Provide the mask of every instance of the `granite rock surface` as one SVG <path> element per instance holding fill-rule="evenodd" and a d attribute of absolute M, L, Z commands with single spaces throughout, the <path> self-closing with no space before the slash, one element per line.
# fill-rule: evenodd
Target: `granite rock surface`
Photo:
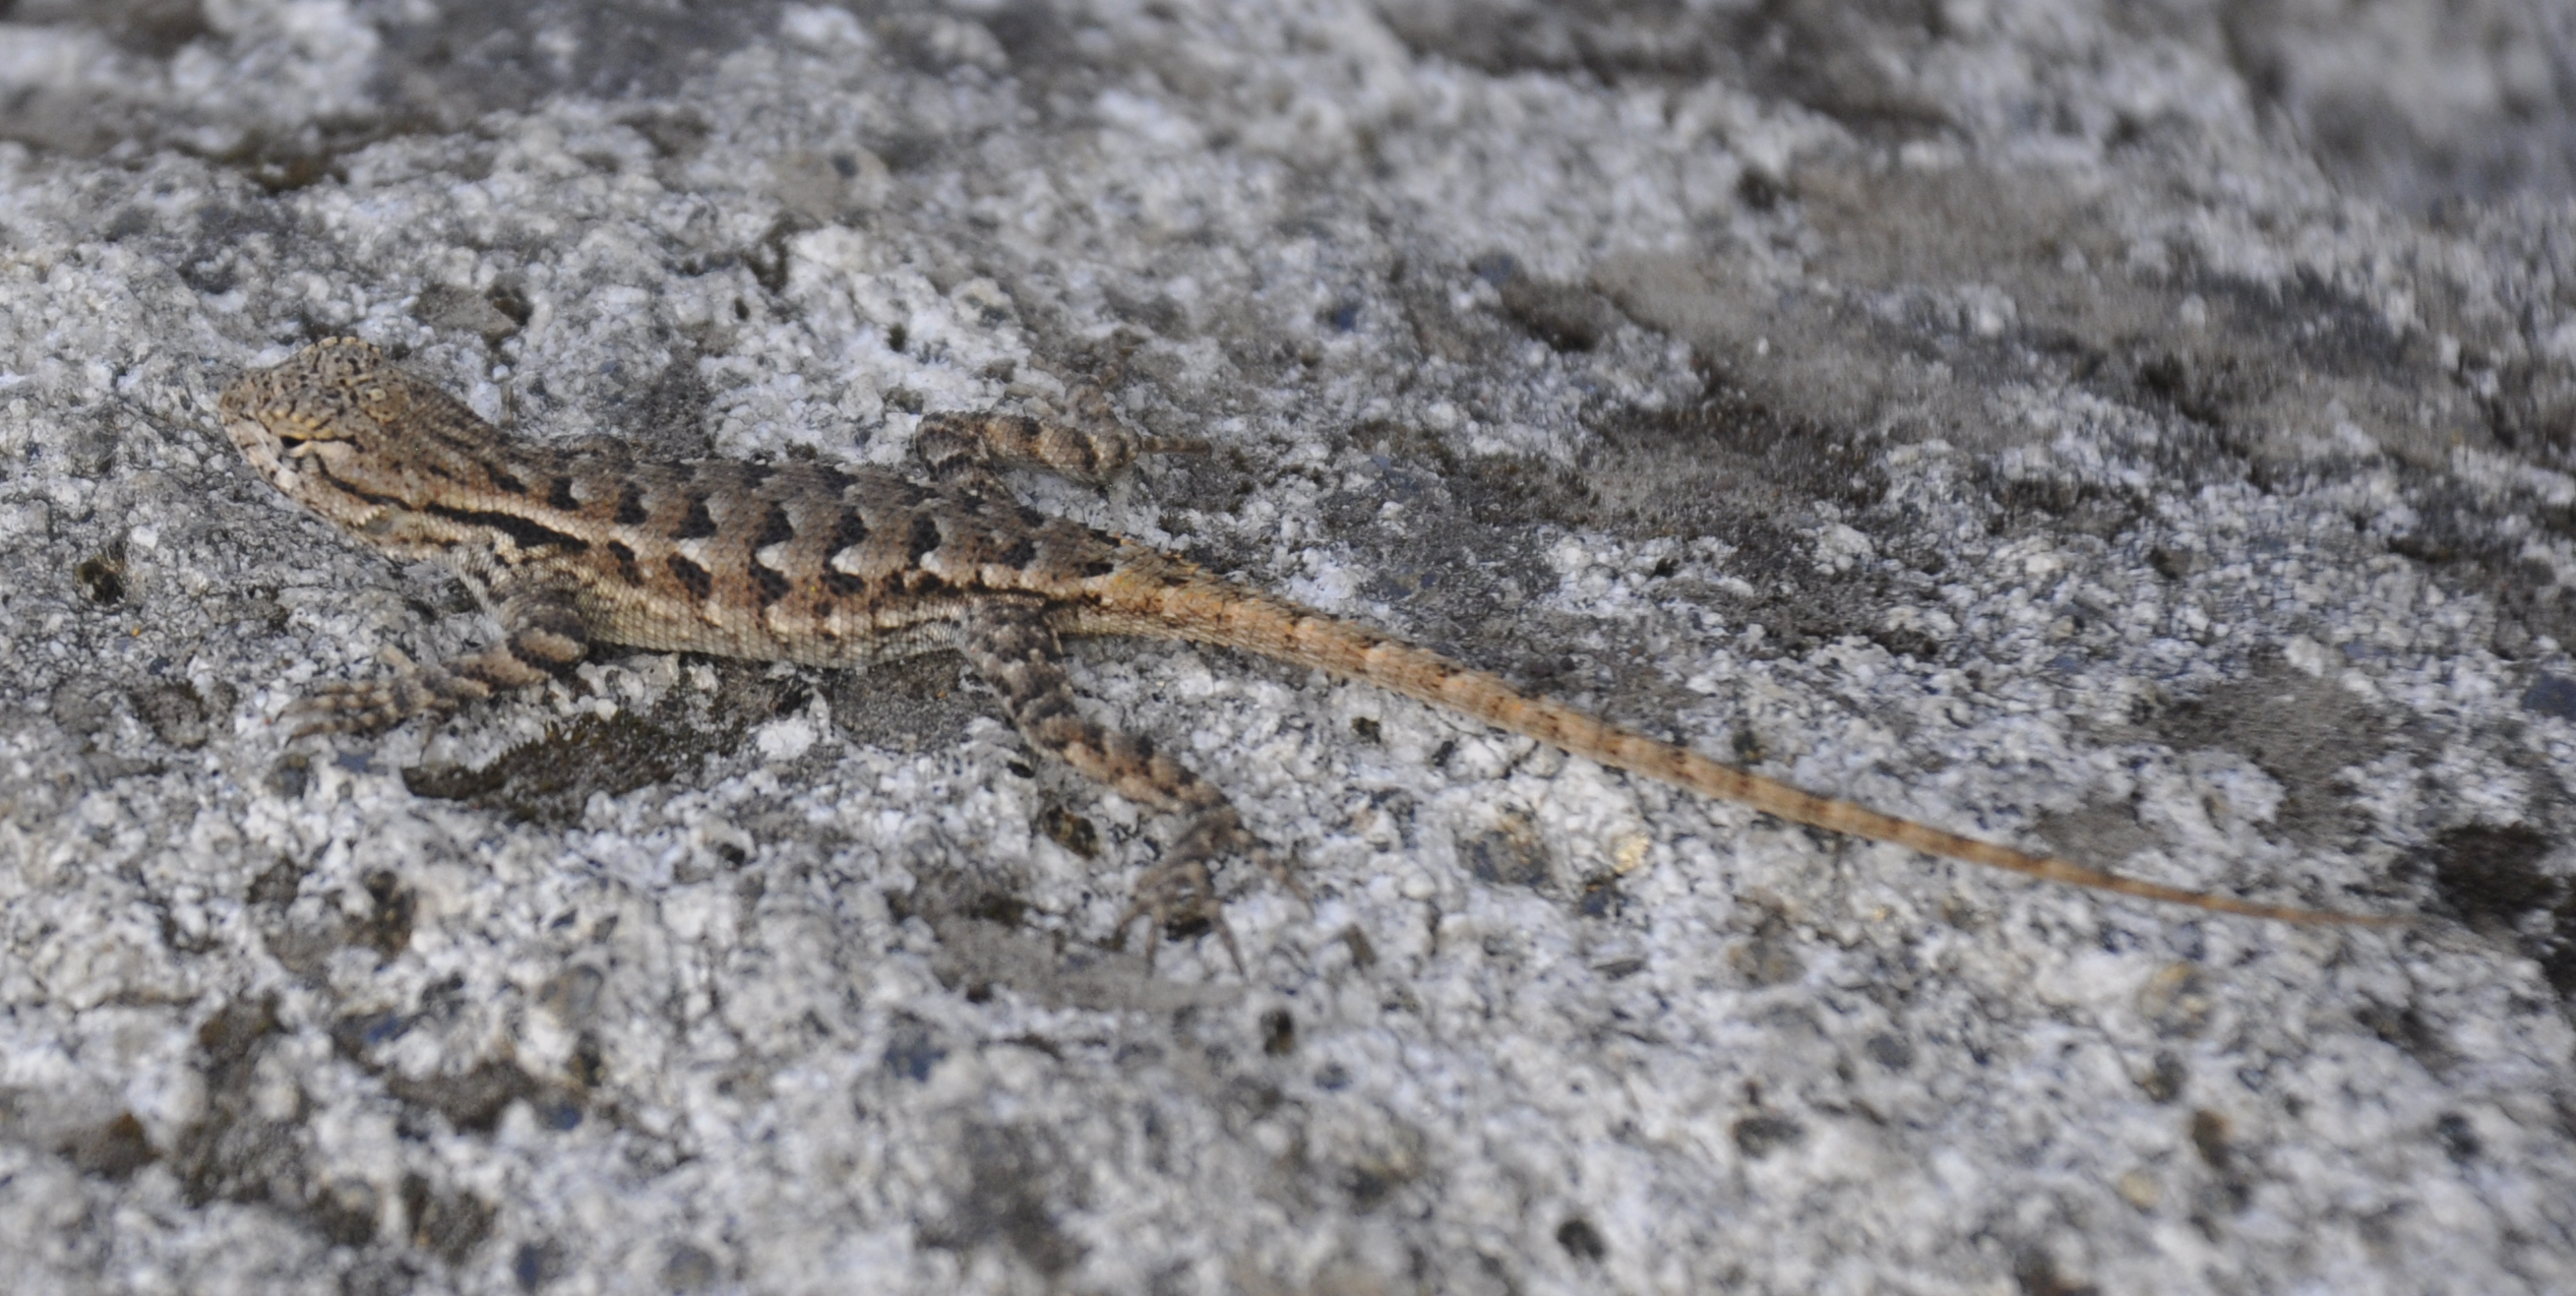
<path fill-rule="evenodd" d="M 0 1254 L 18 1292 L 2549 1292 L 2576 1288 L 2576 22 L 2518 0 L 1553 4 L 1529 0 L 784 4 L 622 0 L 15 0 L 0 10 Z M 1210 940 L 1118 953 L 1108 931 L 1163 824 L 1033 758 L 953 657 L 852 674 L 610 651 L 548 691 L 372 737 L 292 741 L 269 722 L 301 689 L 479 645 L 490 626 L 439 571 L 396 568 L 288 507 L 234 456 L 211 412 L 235 374 L 339 333 L 389 346 L 521 437 L 623 439 L 659 454 L 902 464 L 925 411 L 1058 408 L 1092 384 L 1136 427 L 1217 444 L 1104 489 L 1029 478 L 1027 497 L 1821 791 L 2176 884 L 2425 920 L 2393 931 L 2284 927 L 2056 889 L 1807 832 L 1607 771 L 1347 681 L 1160 643 L 1085 644 L 1075 679 L 1097 710 L 1182 752 L 1304 869 L 1311 905 L 1242 870 L 1228 881 L 1245 974 Z"/>

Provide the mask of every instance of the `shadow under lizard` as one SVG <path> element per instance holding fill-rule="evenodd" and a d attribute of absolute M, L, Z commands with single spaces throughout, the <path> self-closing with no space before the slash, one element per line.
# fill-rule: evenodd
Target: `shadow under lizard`
<path fill-rule="evenodd" d="M 557 449 L 513 442 L 456 399 L 362 341 L 336 338 L 237 380 L 219 401 L 226 432 L 277 489 L 363 543 L 404 561 L 436 561 L 464 582 L 504 632 L 494 647 L 373 681 L 326 685 L 289 708 L 298 733 L 373 730 L 542 682 L 582 662 L 596 643 L 846 668 L 926 651 L 957 650 L 989 684 L 1028 743 L 1125 796 L 1182 820 L 1178 834 L 1141 877 L 1112 939 L 1143 917 L 1164 932 L 1213 927 L 1241 963 L 1217 897 L 1210 865 L 1232 853 L 1251 857 L 1302 896 L 1294 876 L 1246 830 L 1225 795 L 1146 737 L 1109 728 L 1078 710 L 1064 668 L 1064 635 L 1134 635 L 1220 645 L 1361 680 L 1595 760 L 1799 823 L 2056 882 L 2210 910 L 2286 921 L 2373 924 L 2402 921 L 2269 904 L 2161 885 L 1979 840 L 1816 794 L 1632 732 L 1365 626 L 1272 596 L 1135 541 L 1031 510 L 1013 499 L 995 469 L 1021 465 L 1099 481 L 1146 454 L 1202 451 L 1205 445 L 1003 415 L 933 414 L 922 421 L 914 443 L 927 483 L 879 468 L 638 459 L 609 443 Z"/>

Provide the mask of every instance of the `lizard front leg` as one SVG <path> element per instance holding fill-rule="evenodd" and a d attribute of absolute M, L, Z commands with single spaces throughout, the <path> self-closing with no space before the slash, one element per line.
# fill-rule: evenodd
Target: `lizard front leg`
<path fill-rule="evenodd" d="M 566 590 L 541 586 L 500 600 L 495 611 L 503 632 L 502 641 L 486 650 L 406 670 L 387 679 L 325 684 L 291 705 L 282 717 L 294 722 L 293 735 L 380 730 L 419 715 L 442 715 L 504 691 L 541 684 L 578 664 L 588 654 L 589 631 Z"/>
<path fill-rule="evenodd" d="M 960 621 L 959 645 L 970 663 L 998 691 L 1008 714 L 1029 743 L 1131 799 L 1185 819 L 1181 831 L 1137 883 L 1130 904 L 1118 921 L 1116 943 L 1137 918 L 1147 918 L 1165 935 L 1200 923 L 1219 934 L 1240 972 L 1244 964 L 1215 892 L 1210 863 L 1228 852 L 1249 855 L 1302 896 L 1303 891 L 1247 828 L 1223 793 L 1143 736 L 1111 730 L 1079 713 L 1063 665 L 1064 651 L 1040 604 L 997 602 L 970 611 Z"/>

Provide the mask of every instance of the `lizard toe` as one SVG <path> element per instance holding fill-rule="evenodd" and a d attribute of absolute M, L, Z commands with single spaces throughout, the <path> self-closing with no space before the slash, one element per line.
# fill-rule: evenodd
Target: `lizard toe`
<path fill-rule="evenodd" d="M 1147 869 L 1137 882 L 1128 906 L 1116 923 L 1113 948 L 1123 948 L 1125 933 L 1140 917 L 1151 922 L 1146 955 L 1149 971 L 1163 941 L 1188 939 L 1213 931 L 1222 940 L 1240 976 L 1246 967 L 1237 941 L 1225 919 L 1205 855 L 1176 851 Z"/>

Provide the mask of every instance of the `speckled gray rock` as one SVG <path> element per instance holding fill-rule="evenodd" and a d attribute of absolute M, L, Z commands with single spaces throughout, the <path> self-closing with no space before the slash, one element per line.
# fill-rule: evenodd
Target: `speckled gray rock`
<path fill-rule="evenodd" d="M 2576 664 L 2576 23 L 2542 4 L 1815 4 L 1551 7 L 1528 1 L 772 5 L 23 0 L 0 15 L 0 1262 L 22 1292 L 1004 1291 L 2535 1292 L 2576 1289 Z M 1252 967 L 1185 942 L 1154 970 L 1101 946 L 1157 825 L 1034 760 L 951 659 L 854 676 L 640 654 L 440 727 L 297 745 L 267 723 L 304 684 L 450 652 L 486 632 L 453 583 L 341 545 L 237 464 L 209 415 L 233 374 L 332 332 L 383 343 L 529 438 L 623 437 L 661 453 L 901 462 L 922 411 L 1052 402 L 1093 381 L 1138 425 L 1220 447 L 1105 490 L 1030 480 L 1033 503 L 1163 544 L 1659 731 L 1879 807 L 2188 885 L 2437 918 L 2401 933 L 2294 929 L 2103 899 L 1787 830 L 1352 686 L 1231 656 L 1128 643 L 1086 647 L 1076 680 L 1101 709 L 1181 749 L 1308 871 L 1311 908 L 1243 871 L 1230 912 Z"/>

